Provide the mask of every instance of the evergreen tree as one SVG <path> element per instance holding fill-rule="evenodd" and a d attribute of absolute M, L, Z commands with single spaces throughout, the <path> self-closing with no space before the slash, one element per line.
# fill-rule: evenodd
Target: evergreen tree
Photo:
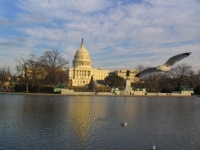
<path fill-rule="evenodd" d="M 95 91 L 95 86 L 93 78 L 93 76 L 91 76 L 91 78 L 90 82 L 88 86 L 88 89 L 91 91 Z"/>
<path fill-rule="evenodd" d="M 197 86 L 194 90 L 194 94 L 199 95 L 200 95 L 200 86 Z"/>
<path fill-rule="evenodd" d="M 105 83 L 111 87 L 123 87 L 124 85 L 124 78 L 117 75 L 110 75 L 105 78 Z"/>

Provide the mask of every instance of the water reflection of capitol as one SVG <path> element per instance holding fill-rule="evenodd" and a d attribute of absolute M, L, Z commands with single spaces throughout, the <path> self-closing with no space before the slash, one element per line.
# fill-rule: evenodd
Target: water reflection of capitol
<path fill-rule="evenodd" d="M 109 97 L 94 97 L 96 98 L 89 96 L 74 96 L 72 100 L 70 100 L 67 106 L 68 117 L 71 119 L 70 123 L 72 126 L 72 128 L 75 133 L 76 138 L 78 138 L 78 140 L 88 140 L 90 133 L 95 131 L 99 133 L 99 127 L 105 127 L 105 124 L 109 124 L 108 128 L 110 128 L 111 127 L 109 126 L 114 124 L 115 128 L 120 126 L 120 121 L 127 121 L 131 125 L 130 126 L 134 125 L 139 115 L 139 111 L 142 110 L 144 104 L 140 101 L 133 101 L 130 97 L 126 97 L 122 98 L 122 97 L 110 99 Z M 93 119 L 94 117 L 99 118 L 105 118 L 105 120 L 96 121 Z"/>
<path fill-rule="evenodd" d="M 126 71 L 128 70 L 117 70 L 113 72 L 110 71 L 112 70 L 107 70 L 100 68 L 98 69 L 92 68 L 92 64 L 88 50 L 84 47 L 84 43 L 82 38 L 81 46 L 76 52 L 74 58 L 73 62 L 72 60 L 73 66 L 70 68 L 68 68 L 67 73 L 71 82 L 71 85 L 74 86 L 83 86 L 88 85 L 91 79 L 91 76 L 93 76 L 94 81 L 104 81 L 105 78 L 111 73 L 113 73 L 124 78 L 125 80 L 126 76 Z M 136 81 L 135 74 L 138 72 L 135 70 L 130 70 L 130 78 L 131 82 L 135 82 Z"/>

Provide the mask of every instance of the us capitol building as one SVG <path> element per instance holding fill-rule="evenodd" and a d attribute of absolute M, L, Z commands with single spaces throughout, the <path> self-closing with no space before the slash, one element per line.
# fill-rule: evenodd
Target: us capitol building
<path fill-rule="evenodd" d="M 101 81 L 105 81 L 103 80 L 112 73 L 122 77 L 125 79 L 126 77 L 126 71 L 128 70 L 119 70 L 113 71 L 109 70 L 105 70 L 101 68 L 98 69 L 92 68 L 91 64 L 92 64 L 88 50 L 84 47 L 84 43 L 82 38 L 81 46 L 76 52 L 74 56 L 74 60 L 72 62 L 73 66 L 72 67 L 67 69 L 67 73 L 71 82 L 71 85 L 74 86 L 86 86 L 90 82 L 92 75 L 95 82 Z M 130 70 L 130 76 L 131 82 L 135 82 L 136 81 L 135 76 L 135 74 L 138 72 L 135 70 Z"/>

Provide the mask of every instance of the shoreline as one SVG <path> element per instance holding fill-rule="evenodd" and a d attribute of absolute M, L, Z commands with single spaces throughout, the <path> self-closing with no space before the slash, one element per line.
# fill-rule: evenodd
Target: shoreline
<path fill-rule="evenodd" d="M 116 95 L 108 93 L 109 94 L 98 94 L 100 93 L 96 94 L 94 93 L 88 94 L 87 92 L 87 94 L 80 92 L 79 92 L 72 94 L 68 93 L 70 94 L 63 94 L 47 93 L 27 93 L 23 92 L 25 93 L 21 92 L 23 93 L 19 92 L 0 92 L 1 95 L 24 95 L 39 96 L 100 96 L 104 97 L 102 96 L 118 97 L 199 97 L 199 95 Z"/>

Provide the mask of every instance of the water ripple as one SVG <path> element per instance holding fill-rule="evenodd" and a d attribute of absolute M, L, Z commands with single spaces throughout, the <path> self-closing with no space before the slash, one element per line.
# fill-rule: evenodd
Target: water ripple
<path fill-rule="evenodd" d="M 58 149 L 68 149 L 72 150 L 83 149 L 94 150 L 111 149 L 119 150 L 123 149 L 130 150 L 148 150 L 151 144 L 155 144 L 160 149 L 165 150 L 173 149 L 177 150 L 190 149 L 200 149 L 200 104 L 199 98 L 190 97 L 186 98 L 144 97 L 129 97 L 128 99 L 125 97 L 103 97 L 75 96 L 77 97 L 69 96 L 65 97 L 59 96 L 50 97 L 48 96 L 0 95 L 0 149 L 14 149 L 18 150 L 29 149 L 47 149 L 51 150 Z M 127 122 L 129 124 L 125 127 L 121 126 L 120 122 Z"/>

